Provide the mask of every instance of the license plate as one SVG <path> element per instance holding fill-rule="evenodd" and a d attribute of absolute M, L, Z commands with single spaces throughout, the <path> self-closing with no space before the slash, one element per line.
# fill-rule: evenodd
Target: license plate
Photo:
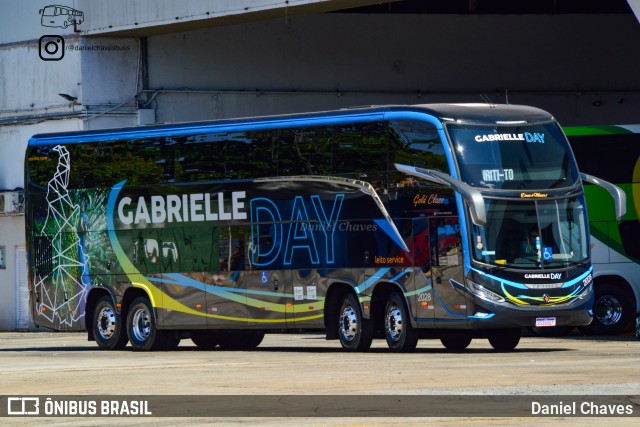
<path fill-rule="evenodd" d="M 551 327 L 556 326 L 556 319 L 555 317 L 551 317 L 549 318 L 536 318 L 536 322 L 535 326 L 538 327 Z"/>

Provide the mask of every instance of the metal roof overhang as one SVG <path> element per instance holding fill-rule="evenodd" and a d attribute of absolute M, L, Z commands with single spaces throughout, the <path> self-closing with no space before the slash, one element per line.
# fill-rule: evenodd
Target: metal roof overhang
<path fill-rule="evenodd" d="M 157 4 L 149 0 L 133 3 L 128 0 L 112 0 L 108 2 L 85 1 L 79 4 L 87 19 L 80 31 L 80 35 L 85 37 L 96 36 L 121 37 L 139 37 L 188 31 L 203 28 L 282 18 L 286 20 L 289 16 L 315 14 L 384 3 L 391 3 L 399 0 L 237 0 L 233 1 L 217 0 L 199 0 L 182 3 L 176 2 L 172 4 L 185 4 L 184 8 L 166 10 L 157 8 Z"/>

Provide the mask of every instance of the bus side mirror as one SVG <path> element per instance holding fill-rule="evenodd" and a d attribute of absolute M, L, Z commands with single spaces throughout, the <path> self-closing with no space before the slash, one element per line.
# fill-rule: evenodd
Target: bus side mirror
<path fill-rule="evenodd" d="M 482 227 L 486 226 L 487 222 L 485 205 L 483 196 L 478 190 L 471 186 L 442 172 L 429 169 L 419 168 L 411 166 L 399 164 L 395 164 L 396 169 L 404 173 L 415 176 L 442 185 L 459 193 L 468 204 L 473 224 Z"/>
<path fill-rule="evenodd" d="M 614 199 L 616 218 L 619 222 L 626 214 L 626 195 L 624 191 L 619 187 L 609 182 L 591 175 L 584 173 L 579 173 L 582 180 L 587 182 L 598 186 L 605 189 L 611 194 Z"/>

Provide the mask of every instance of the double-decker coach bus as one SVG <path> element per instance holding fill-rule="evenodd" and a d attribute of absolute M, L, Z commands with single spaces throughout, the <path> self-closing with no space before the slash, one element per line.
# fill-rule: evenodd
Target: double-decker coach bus
<path fill-rule="evenodd" d="M 30 139 L 26 155 L 26 203 L 30 298 L 34 323 L 58 330 L 83 330 L 103 349 L 121 349 L 129 342 L 135 350 L 173 349 L 185 337 L 201 348 L 249 349 L 259 345 L 267 331 L 324 331 L 328 339 L 338 339 L 346 350 L 367 351 L 374 337 L 385 338 L 391 351 L 412 351 L 420 338 L 438 338 L 448 350 L 463 350 L 475 338 L 487 338 L 495 349 L 506 352 L 518 346 L 521 327 L 578 326 L 591 323 L 593 298 L 588 225 L 580 173 L 563 131 L 548 112 L 525 106 L 474 104 L 436 104 L 430 105 L 369 107 L 328 112 L 108 130 L 36 135 Z M 622 216 L 623 197 L 616 187 L 584 174 L 581 178 L 601 184 L 614 195 Z"/>

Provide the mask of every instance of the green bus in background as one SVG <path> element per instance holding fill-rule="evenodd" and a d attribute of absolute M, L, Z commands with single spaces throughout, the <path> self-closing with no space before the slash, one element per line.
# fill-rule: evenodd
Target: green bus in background
<path fill-rule="evenodd" d="M 585 170 L 622 188 L 627 196 L 627 213 L 623 221 L 616 221 L 612 199 L 606 191 L 595 185 L 586 184 L 585 189 L 590 227 L 595 283 L 594 321 L 588 326 L 581 327 L 581 331 L 591 334 L 615 334 L 623 332 L 640 310 L 640 125 L 620 125 L 622 126 L 565 127 L 564 130 L 571 144 L 580 170 Z M 640 315 L 636 322 L 636 334 L 639 335 Z"/>

